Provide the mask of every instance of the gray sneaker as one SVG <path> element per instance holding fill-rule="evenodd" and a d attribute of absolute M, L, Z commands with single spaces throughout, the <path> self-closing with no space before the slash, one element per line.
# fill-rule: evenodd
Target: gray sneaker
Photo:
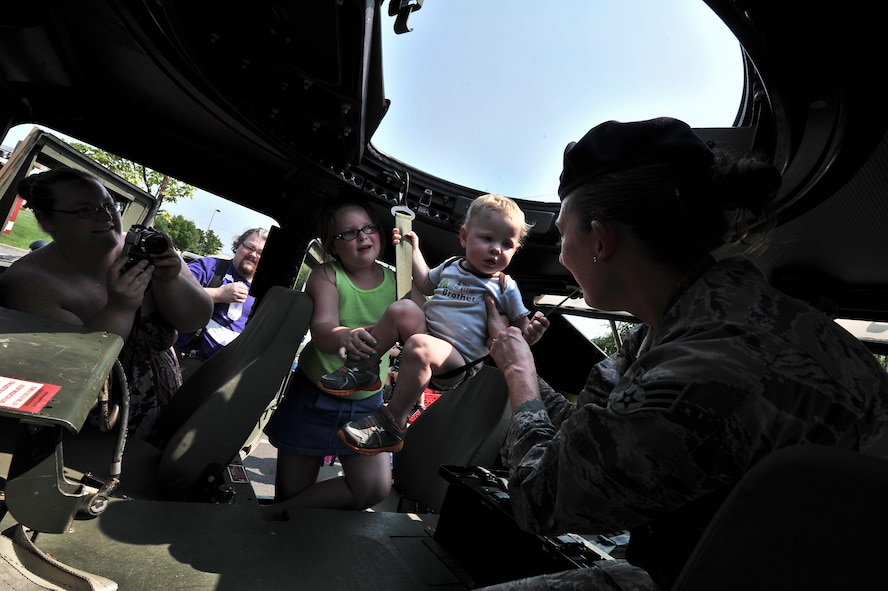
<path fill-rule="evenodd" d="M 350 448 L 359 454 L 369 456 L 384 452 L 397 452 L 402 449 L 405 430 L 396 425 L 393 417 L 385 407 L 381 407 L 377 411 L 367 417 L 348 423 L 342 427 L 338 433 L 341 440 Z"/>
<path fill-rule="evenodd" d="M 354 367 L 344 366 L 331 373 L 322 376 L 317 384 L 320 389 L 328 393 L 338 396 L 347 396 L 358 391 L 372 391 L 379 390 L 382 386 L 379 376 L 379 368 L 373 369 L 365 367 Z"/>

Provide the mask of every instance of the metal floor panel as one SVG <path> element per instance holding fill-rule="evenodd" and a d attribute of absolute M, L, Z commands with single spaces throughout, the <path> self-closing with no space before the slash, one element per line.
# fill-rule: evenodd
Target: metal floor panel
<path fill-rule="evenodd" d="M 257 506 L 219 505 L 146 501 L 114 501 L 105 513 L 95 520 L 75 521 L 69 534 L 39 534 L 35 545 L 64 563 L 117 581 L 121 590 L 168 590 L 179 589 L 228 591 L 239 590 L 383 590 L 388 591 L 433 589 L 446 591 L 467 589 L 448 565 L 451 561 L 431 537 L 436 516 L 395 513 L 310 509 L 294 511 L 289 522 L 261 521 Z"/>

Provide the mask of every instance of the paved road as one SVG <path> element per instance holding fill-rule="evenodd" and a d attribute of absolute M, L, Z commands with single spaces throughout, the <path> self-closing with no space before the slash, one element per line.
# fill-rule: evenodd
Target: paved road
<path fill-rule="evenodd" d="M 12 261 L 28 252 L 27 250 L 13 247 L 9 246 L 5 244 L 0 244 L 0 261 L 6 260 L 7 261 Z"/>
<path fill-rule="evenodd" d="M 253 485 L 253 489 L 258 497 L 273 497 L 276 468 L 277 450 L 268 441 L 264 434 L 255 446 L 250 455 L 243 460 L 243 464 Z"/>
<path fill-rule="evenodd" d="M 274 485 L 276 473 L 277 450 L 269 443 L 267 438 L 263 434 L 250 455 L 243 459 L 243 464 L 252 483 L 254 491 L 258 497 L 274 498 Z M 341 473 L 341 467 L 337 460 L 333 465 L 323 465 L 319 474 L 318 480 L 322 480 L 336 476 Z"/>

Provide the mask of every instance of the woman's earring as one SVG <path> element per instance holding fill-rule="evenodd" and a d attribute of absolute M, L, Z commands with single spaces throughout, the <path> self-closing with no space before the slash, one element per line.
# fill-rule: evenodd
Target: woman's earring
<path fill-rule="evenodd" d="M 598 259 L 597 260 L 597 256 L 593 256 L 592 261 L 593 263 L 597 263 Z"/>

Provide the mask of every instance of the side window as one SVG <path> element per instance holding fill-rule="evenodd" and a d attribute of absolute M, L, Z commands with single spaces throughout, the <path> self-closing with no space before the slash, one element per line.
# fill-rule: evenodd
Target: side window
<path fill-rule="evenodd" d="M 35 127 L 17 126 L 4 138 L 0 154 L 0 215 L 4 216 L 4 231 L 0 236 L 0 272 L 14 260 L 27 253 L 30 243 L 39 240 L 52 240 L 39 227 L 30 211 L 22 207 L 24 201 L 17 195 L 16 186 L 24 176 L 61 165 L 82 169 L 100 180 L 117 203 L 124 231 L 137 224 L 154 226 L 169 235 L 186 260 L 205 255 L 233 256 L 233 244 L 244 231 L 254 228 L 270 229 L 275 220 L 256 211 L 174 180 L 183 190 L 182 195 L 160 199 L 147 190 L 128 181 L 79 151 L 58 134 Z M 167 179 L 158 173 L 148 171 L 151 175 Z"/>

